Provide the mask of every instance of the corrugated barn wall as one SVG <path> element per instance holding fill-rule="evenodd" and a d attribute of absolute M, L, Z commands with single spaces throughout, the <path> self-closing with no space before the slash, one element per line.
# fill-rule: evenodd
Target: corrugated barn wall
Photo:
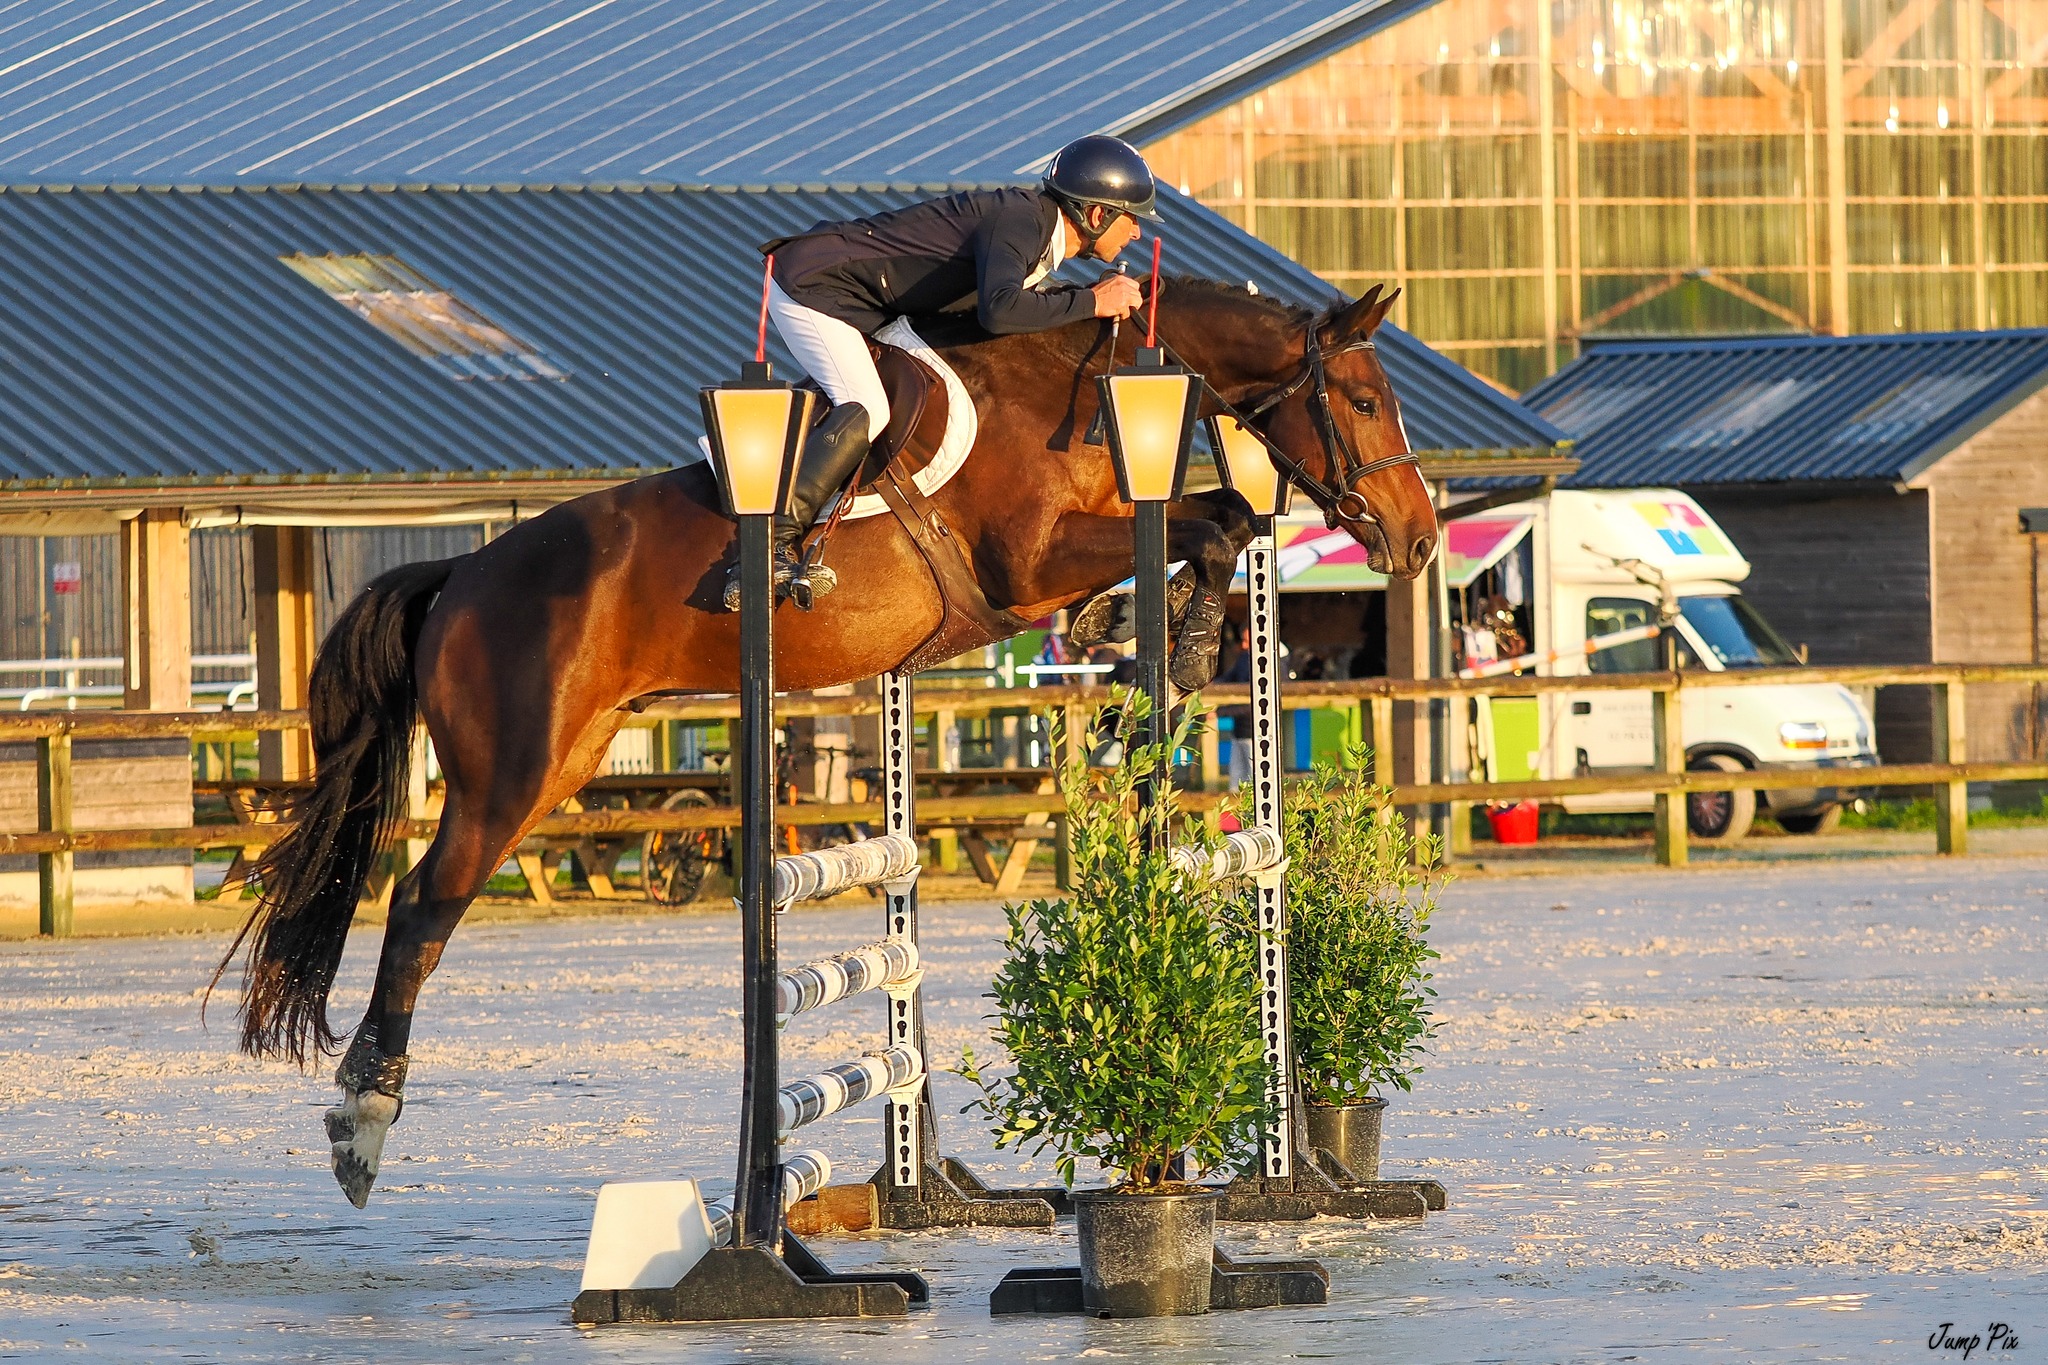
<path fill-rule="evenodd" d="M 0 537 L 0 645 L 0 657 L 10 660 L 120 654 L 122 647 L 118 536 L 101 535 L 52 537 Z M 67 566 L 75 566 L 79 574 L 77 592 L 55 592 L 57 575 Z M 11 676 L 5 682 L 21 686 L 22 679 Z"/>

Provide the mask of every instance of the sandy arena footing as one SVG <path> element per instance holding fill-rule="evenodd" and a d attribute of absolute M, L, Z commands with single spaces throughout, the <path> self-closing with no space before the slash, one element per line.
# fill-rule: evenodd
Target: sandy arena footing
<path fill-rule="evenodd" d="M 911 1267 L 931 1279 L 935 1306 L 905 1321 L 578 1331 L 567 1323 L 595 1189 L 604 1179 L 696 1174 L 722 1192 L 733 1173 L 738 1063 L 737 922 L 727 914 L 475 925 L 459 933 L 424 999 L 407 1108 L 368 1211 L 352 1211 L 330 1179 L 319 1115 L 333 1093 L 325 1078 L 237 1057 L 226 997 L 201 1030 L 199 997 L 224 936 L 6 944 L 0 952 L 0 1359 L 279 1361 L 860 1360 L 898 1365 L 1107 1357 L 1179 1362 L 1303 1358 L 1444 1361 L 1960 1359 L 1929 1339 L 2009 1328 L 2019 1345 L 1970 1359 L 2048 1361 L 2048 861 L 1983 857 L 1960 863 L 1885 858 L 1706 872 L 1472 878 L 1452 888 L 1437 924 L 1441 1028 L 1428 1072 L 1388 1115 L 1388 1172 L 1442 1179 L 1452 1205 L 1421 1223 L 1227 1228 L 1233 1251 L 1315 1255 L 1333 1272 L 1330 1306 L 1145 1322 L 990 1319 L 987 1293 L 1009 1268 L 1071 1260 L 1071 1231 L 871 1234 L 819 1242 L 834 1267 Z M 930 906 L 923 935 L 934 1063 L 987 1049 L 981 992 L 999 954 L 1000 910 L 985 903 Z M 837 1060 L 874 1044 L 876 1003 L 793 1024 L 785 1056 Z M 1050 1165 L 993 1153 L 976 1121 L 947 1117 L 949 1148 L 992 1175 L 1043 1182 Z M 785 956 L 839 945 L 870 910 L 855 905 L 787 918 Z M 879 1120 L 861 1113 L 816 1134 L 843 1172 L 873 1167 Z M 337 1020 L 360 1009 L 377 935 L 358 931 L 337 994 Z M 944 1116 L 966 1097 L 950 1075 L 939 1083 Z"/>

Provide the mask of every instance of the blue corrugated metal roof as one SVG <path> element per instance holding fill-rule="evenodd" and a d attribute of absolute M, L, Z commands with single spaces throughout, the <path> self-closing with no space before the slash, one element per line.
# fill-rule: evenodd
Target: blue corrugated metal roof
<path fill-rule="evenodd" d="M 751 349 L 759 275 L 758 241 L 817 221 L 882 212 L 947 187 L 814 187 L 775 190 L 411 189 L 0 190 L 0 490 L 61 481 L 214 483 L 287 477 L 483 478 L 619 472 L 666 467 L 693 449 L 699 426 L 694 388 L 724 375 Z M 365 324 L 279 262 L 289 254 L 392 253 L 570 372 L 567 380 L 460 382 Z M 1389 334 L 1383 349 L 1421 446 L 1465 448 L 1546 446 L 1550 429 L 1412 339 Z M 1321 280 L 1188 200 L 1168 195 L 1164 230 L 1176 268 L 1236 280 L 1303 303 L 1332 296 Z"/>
<path fill-rule="evenodd" d="M 1153 138 L 1434 0 L 785 0 L 238 0 L 197 4 L 57 0 L 0 14 L 0 181 L 180 182 L 640 180 L 729 184 L 783 180 L 1006 180 L 1075 135 L 1114 130 Z"/>
<path fill-rule="evenodd" d="M 1777 483 L 1807 481 L 1906 481 L 2048 382 L 2048 330 L 1845 337 L 1732 339 L 1599 345 L 1524 395 L 1524 402 L 1578 439 L 1579 471 L 1563 482 L 1576 487 Z"/>

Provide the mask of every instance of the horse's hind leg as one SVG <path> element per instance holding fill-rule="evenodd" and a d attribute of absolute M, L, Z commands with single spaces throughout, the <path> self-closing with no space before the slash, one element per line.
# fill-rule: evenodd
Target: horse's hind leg
<path fill-rule="evenodd" d="M 402 1112 L 410 1032 L 417 999 L 466 910 L 513 847 L 540 818 L 586 782 L 601 761 L 615 726 L 596 726 L 566 753 L 519 755 L 484 755 L 487 762 L 448 766 L 448 797 L 439 829 L 426 854 L 394 889 L 375 981 L 366 1014 L 336 1072 L 342 1100 L 325 1114 L 335 1177 L 352 1204 L 364 1208 L 376 1176 L 387 1134 Z M 463 769 L 487 777 L 481 794 L 463 783 Z M 546 774 L 537 790 L 522 773 Z"/>

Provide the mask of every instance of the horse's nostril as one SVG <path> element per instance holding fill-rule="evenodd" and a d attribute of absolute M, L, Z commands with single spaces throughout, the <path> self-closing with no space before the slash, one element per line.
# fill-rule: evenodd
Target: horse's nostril
<path fill-rule="evenodd" d="M 1434 538 L 1430 536 L 1423 536 L 1418 538 L 1413 547 L 1412 562 L 1419 565 L 1428 562 L 1434 547 Z"/>

